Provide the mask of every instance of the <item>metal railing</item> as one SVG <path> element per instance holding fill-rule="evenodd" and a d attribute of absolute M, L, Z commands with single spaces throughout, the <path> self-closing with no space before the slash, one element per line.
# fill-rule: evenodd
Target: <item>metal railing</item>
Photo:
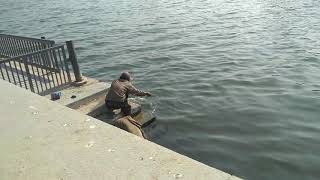
<path fill-rule="evenodd" d="M 6 80 L 16 85 L 30 90 L 35 93 L 42 94 L 42 95 L 49 94 L 52 90 L 69 84 L 72 82 L 64 45 L 60 45 L 23 55 L 3 60 L 0 61 L 0 77 L 4 80 Z"/>
<path fill-rule="evenodd" d="M 40 39 L 30 38 L 18 36 L 8 35 L 4 34 L 0 34 L 0 55 L 9 57 L 13 57 L 22 55 L 34 52 L 52 47 L 55 43 L 54 41 L 50 40 Z"/>

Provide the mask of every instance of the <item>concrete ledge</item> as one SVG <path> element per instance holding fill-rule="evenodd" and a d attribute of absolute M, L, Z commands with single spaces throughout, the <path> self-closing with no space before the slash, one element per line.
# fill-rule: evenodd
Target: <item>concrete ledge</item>
<path fill-rule="evenodd" d="M 79 108 L 80 105 L 83 104 L 87 103 L 89 101 L 93 100 L 93 99 L 102 95 L 105 95 L 107 91 L 110 86 L 111 85 L 91 78 L 83 77 L 87 79 L 87 83 L 81 86 L 70 86 L 62 90 L 61 91 L 63 95 L 62 95 L 61 99 L 54 101 L 61 104 L 74 109 Z M 50 94 L 49 94 L 45 96 L 46 98 L 51 99 L 51 98 Z M 71 98 L 71 96 L 75 96 L 75 98 Z"/>
<path fill-rule="evenodd" d="M 237 178 L 214 168 L 208 166 L 153 143 L 128 133 L 103 122 L 82 114 L 76 111 L 25 90 L 7 82 L 0 80 L 0 88 L 3 95 L 0 98 L 1 103 L 0 106 L 0 148 L 0 179 L 24 179 L 36 180 L 49 179 L 74 179 L 78 180 L 97 179 L 206 179 L 228 180 Z"/>

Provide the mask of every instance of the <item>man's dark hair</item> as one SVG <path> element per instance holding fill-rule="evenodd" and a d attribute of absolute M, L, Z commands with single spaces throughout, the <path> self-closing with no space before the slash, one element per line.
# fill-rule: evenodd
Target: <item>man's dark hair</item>
<path fill-rule="evenodd" d="M 123 72 L 120 77 L 120 79 L 121 79 L 125 80 L 130 81 L 131 77 L 131 76 L 129 72 Z"/>

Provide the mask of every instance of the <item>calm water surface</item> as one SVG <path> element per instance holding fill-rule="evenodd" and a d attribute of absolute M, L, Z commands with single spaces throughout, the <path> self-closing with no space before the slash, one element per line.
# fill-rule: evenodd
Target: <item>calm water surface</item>
<path fill-rule="evenodd" d="M 121 0 L 55 0 L 0 0 L 0 33 L 4 33 L 35 37 L 45 36 L 58 42 L 70 39 L 75 41 L 82 71 L 86 75 L 108 82 L 118 77 L 120 71 L 128 70 L 134 73 L 136 87 L 149 90 L 156 96 L 143 101 L 146 109 L 155 109 L 159 121 L 147 132 L 153 141 L 214 167 L 250 180 L 284 179 L 297 180 L 320 179 L 320 90 L 320 38 L 320 1 L 316 0 L 160 0 L 139 0 L 135 1 Z"/>

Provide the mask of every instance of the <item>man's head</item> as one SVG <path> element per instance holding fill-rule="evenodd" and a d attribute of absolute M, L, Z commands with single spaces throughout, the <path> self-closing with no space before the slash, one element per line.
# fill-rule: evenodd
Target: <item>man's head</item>
<path fill-rule="evenodd" d="M 120 77 L 120 79 L 130 81 L 131 80 L 131 76 L 129 72 L 123 72 Z"/>

